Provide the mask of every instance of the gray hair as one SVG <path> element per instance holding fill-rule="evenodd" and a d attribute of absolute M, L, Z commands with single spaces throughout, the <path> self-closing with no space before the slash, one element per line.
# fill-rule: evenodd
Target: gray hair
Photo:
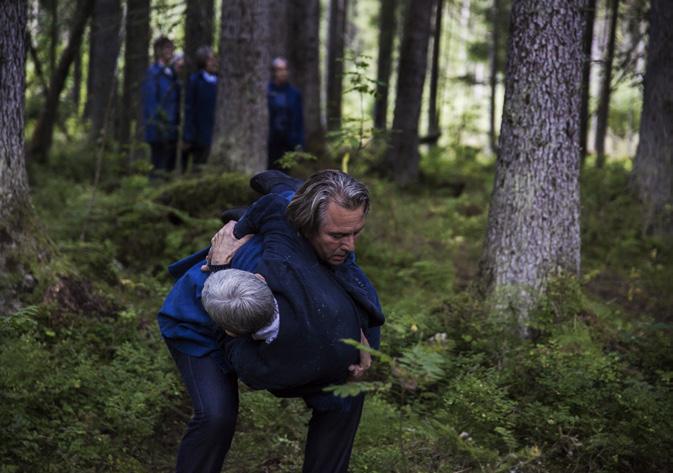
<path fill-rule="evenodd" d="M 364 214 L 366 215 L 369 209 L 369 193 L 367 187 L 351 176 L 338 170 L 322 170 L 308 178 L 292 199 L 287 208 L 287 219 L 306 237 L 310 237 L 316 234 L 323 222 L 325 213 L 329 203 L 333 201 L 338 205 L 348 210 L 354 210 L 364 206 Z"/>
<path fill-rule="evenodd" d="M 206 67 L 209 58 L 213 53 L 212 47 L 205 45 L 207 46 L 202 46 L 198 48 L 195 54 L 195 63 L 198 68 L 202 69 Z"/>
<path fill-rule="evenodd" d="M 275 303 L 273 295 L 267 284 L 252 273 L 235 269 L 228 269 L 213 273 L 207 278 L 202 291 L 202 303 L 206 311 L 214 322 L 223 329 L 238 335 L 245 335 L 252 334 L 273 322 L 275 310 Z"/>
<path fill-rule="evenodd" d="M 281 56 L 278 56 L 272 60 L 271 66 L 272 70 L 278 67 L 279 67 L 283 66 L 288 67 L 288 63 L 287 59 Z"/>

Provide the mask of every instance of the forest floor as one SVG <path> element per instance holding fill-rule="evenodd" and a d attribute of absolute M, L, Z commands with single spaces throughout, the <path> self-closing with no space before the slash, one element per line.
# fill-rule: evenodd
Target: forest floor
<path fill-rule="evenodd" d="M 487 218 L 493 166 L 486 160 L 449 149 L 424 156 L 422 183 L 404 191 L 382 179 L 364 175 L 373 195 L 373 208 L 358 246 L 358 260 L 378 289 L 387 318 L 381 351 L 388 356 L 376 362 L 368 382 L 348 389 L 370 391 L 352 460 L 353 472 L 584 471 L 667 471 L 673 464 L 669 448 L 673 441 L 673 244 L 641 234 L 639 206 L 628 190 L 628 172 L 623 162 L 598 170 L 588 167 L 582 178 L 583 277 L 554 280 L 548 295 L 530 317 L 535 337 L 522 341 L 513 336 L 510 325 L 491 312 L 476 283 Z M 177 445 L 190 413 L 189 402 L 156 326 L 155 315 L 171 284 L 165 265 L 206 245 L 220 224 L 217 217 L 224 208 L 249 204 L 255 197 L 243 176 L 215 172 L 150 183 L 142 171 L 122 178 L 123 161 L 106 155 L 100 184 L 92 201 L 93 156 L 84 148 L 59 150 L 49 166 L 34 166 L 31 172 L 34 206 L 57 251 L 51 263 L 38 274 L 38 284 L 20 312 L 5 315 L 0 331 L 1 412 L 0 473 L 27 471 L 62 472 L 171 472 Z M 242 389 L 239 425 L 225 470 L 240 472 L 292 472 L 300 470 L 307 412 L 300 400 L 279 400 L 266 393 Z"/>

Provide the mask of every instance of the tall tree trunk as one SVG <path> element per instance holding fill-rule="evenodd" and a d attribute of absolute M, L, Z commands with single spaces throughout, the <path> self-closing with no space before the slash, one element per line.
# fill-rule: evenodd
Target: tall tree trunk
<path fill-rule="evenodd" d="M 53 75 L 56 69 L 57 53 L 57 49 L 59 41 L 59 33 L 58 0 L 51 0 L 49 6 L 51 17 L 50 29 L 49 34 L 50 39 L 49 46 L 49 71 L 50 75 Z"/>
<path fill-rule="evenodd" d="M 673 233 L 673 133 L 671 129 L 673 118 L 673 43 L 673 4 L 668 0 L 652 0 L 650 13 L 649 40 L 647 48 L 647 62 L 644 79 L 644 88 L 643 105 L 640 126 L 640 137 L 633 170 L 633 180 L 638 194 L 644 205 L 644 226 L 646 231 L 670 237 Z"/>
<path fill-rule="evenodd" d="M 418 149 L 418 125 L 420 114 L 423 90 L 427 66 L 427 53 L 430 34 L 432 15 L 435 0 L 418 0 L 408 4 L 404 23 L 403 36 L 400 48 L 396 97 L 393 124 L 390 143 L 386 159 L 394 174 L 395 179 L 399 184 L 404 185 L 415 182 L 418 177 L 419 154 Z"/>
<path fill-rule="evenodd" d="M 306 146 L 308 151 L 319 155 L 324 152 L 324 131 L 321 114 L 320 48 L 320 0 L 290 0 L 289 34 L 288 44 L 291 79 L 302 92 L 303 100 Z"/>
<path fill-rule="evenodd" d="M 213 42 L 214 20 L 215 15 L 214 4 L 214 0 L 187 0 L 185 28 L 185 49 L 186 65 L 188 73 L 194 72 L 197 68 L 195 61 L 195 55 L 198 48 L 202 46 L 212 46 Z"/>
<path fill-rule="evenodd" d="M 374 127 L 379 130 L 385 130 L 387 126 L 388 100 L 389 85 L 391 77 L 393 48 L 396 31 L 397 7 L 397 0 L 380 0 L 379 25 L 378 51 L 377 68 L 377 81 L 374 111 Z"/>
<path fill-rule="evenodd" d="M 609 0 L 610 20 L 608 35 L 608 43 L 605 56 L 603 63 L 603 73 L 597 113 L 595 144 L 595 149 L 597 157 L 596 165 L 600 168 L 605 164 L 605 142 L 608 124 L 608 118 L 611 90 L 612 70 L 615 48 L 617 19 L 618 21 L 619 0 Z"/>
<path fill-rule="evenodd" d="M 493 0 L 491 15 L 491 26 L 490 65 L 490 74 L 489 121 L 489 148 L 493 154 L 497 154 L 496 119 L 497 87 L 497 77 L 499 69 L 500 30 L 499 25 L 499 21 L 501 13 L 501 0 Z"/>
<path fill-rule="evenodd" d="M 80 43 L 80 46 L 76 52 L 75 55 L 73 67 L 73 73 L 72 96 L 73 108 L 77 116 L 79 116 L 79 109 L 81 101 L 82 73 L 82 47 Z"/>
<path fill-rule="evenodd" d="M 41 92 L 45 97 L 48 92 L 48 86 L 47 81 L 45 77 L 42 65 L 37 51 L 32 41 L 32 37 L 28 28 L 26 34 L 26 46 L 28 50 L 28 53 L 33 61 L 34 71 L 41 88 Z"/>
<path fill-rule="evenodd" d="M 62 54 L 54 75 L 51 80 L 46 101 L 36 125 L 32 136 L 30 157 L 39 161 L 46 161 L 52 142 L 54 126 L 58 116 L 59 100 L 67 78 L 68 71 L 81 44 L 86 24 L 93 10 L 93 3 L 87 0 L 78 0 L 76 11 L 69 34 L 68 43 Z"/>
<path fill-rule="evenodd" d="M 7 315 L 18 306 L 15 293 L 21 286 L 25 286 L 35 279 L 29 276 L 31 260 L 40 255 L 38 245 L 37 232 L 34 227 L 35 219 L 30 200 L 24 153 L 24 102 L 27 0 L 6 0 L 0 3 L 0 76 L 0 157 L 0 239 L 0 308 Z"/>
<path fill-rule="evenodd" d="M 588 139 L 589 119 L 590 83 L 592 60 L 593 34 L 595 19 L 597 0 L 589 0 L 586 12 L 586 17 L 583 46 L 582 88 L 580 119 L 580 143 L 581 161 L 583 165 L 587 152 L 587 143 Z"/>
<path fill-rule="evenodd" d="M 431 71 L 429 97 L 428 120 L 428 137 L 431 143 L 436 143 L 440 135 L 439 126 L 439 114 L 440 110 L 437 103 L 440 53 L 442 24 L 444 0 L 437 0 L 437 4 L 435 14 L 435 19 L 433 43 L 432 54 Z"/>
<path fill-rule="evenodd" d="M 95 141 L 102 135 L 107 118 L 112 112 L 110 108 L 114 103 L 113 97 L 115 93 L 116 75 L 116 68 L 120 47 L 120 32 L 122 17 L 122 13 L 120 0 L 93 0 L 94 6 L 91 27 L 91 39 L 89 53 L 89 84 L 87 109 L 89 118 L 91 123 L 90 138 Z M 106 122 L 111 123 L 111 119 Z"/>
<path fill-rule="evenodd" d="M 506 72 L 505 99 L 494 185 L 489 213 L 487 235 L 481 269 L 485 284 L 494 296 L 497 309 L 513 311 L 522 334 L 527 334 L 526 325 L 529 311 L 550 277 L 565 272 L 578 275 L 580 267 L 579 188 L 579 123 L 581 100 L 582 51 L 585 13 L 588 0 L 569 0 L 563 3 L 552 0 L 513 0 L 510 39 Z"/>
<path fill-rule="evenodd" d="M 289 59 L 290 26 L 291 18 L 296 12 L 290 9 L 290 4 L 292 0 L 269 0 L 270 6 L 270 27 L 269 52 L 271 58 L 281 57 Z"/>
<path fill-rule="evenodd" d="M 150 0 L 128 0 L 127 4 L 125 49 L 124 64 L 123 102 L 121 128 L 120 133 L 122 143 L 128 144 L 132 141 L 140 141 L 142 134 L 142 112 L 141 85 L 147 68 L 149 64 L 150 18 Z M 128 155 L 132 159 L 132 150 Z M 136 149 L 132 145 L 130 150 Z"/>
<path fill-rule="evenodd" d="M 268 117 L 266 93 L 269 67 L 270 0 L 222 0 L 222 7 L 220 37 L 220 75 L 216 108 L 215 129 L 219 131 L 215 135 L 211 152 L 212 160 L 223 164 L 227 169 L 251 173 L 258 172 L 266 168 L 267 158 Z"/>
<path fill-rule="evenodd" d="M 330 0 L 329 28 L 328 35 L 327 72 L 327 129 L 332 130 L 339 129 L 341 125 L 342 107 L 342 94 L 344 67 L 345 37 L 347 16 L 348 16 L 348 0 Z"/>
<path fill-rule="evenodd" d="M 27 0 L 7 0 L 0 5 L 0 55 L 3 59 L 0 64 L 0 101 L 3 105 L 0 109 L 0 179 L 0 217 L 2 237 L 0 239 L 0 248 L 4 249 L 7 233 L 12 233 L 12 228 L 5 227 L 5 222 L 19 209 L 29 206 L 29 190 L 24 157 L 24 112 L 25 54 L 25 46 L 27 14 Z M 3 274 L 6 267 L 0 265 Z M 5 251 L 0 251 L 1 258 Z"/>

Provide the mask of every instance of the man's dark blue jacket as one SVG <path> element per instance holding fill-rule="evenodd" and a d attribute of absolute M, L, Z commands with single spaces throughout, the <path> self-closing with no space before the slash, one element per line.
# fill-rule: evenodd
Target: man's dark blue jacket
<path fill-rule="evenodd" d="M 183 138 L 185 142 L 193 143 L 202 147 L 210 147 L 212 140 L 212 136 L 215 117 L 215 110 L 217 91 L 217 81 L 209 81 L 205 75 L 205 71 L 201 70 L 191 75 L 187 83 L 185 101 L 185 116 Z"/>
<path fill-rule="evenodd" d="M 295 396 L 318 392 L 326 385 L 346 382 L 349 373 L 348 367 L 359 362 L 359 350 L 343 343 L 343 339 L 360 339 L 360 330 L 372 338 L 371 343 L 378 347 L 379 333 L 374 328 L 383 324 L 384 317 L 374 288 L 356 264 L 352 255 L 340 266 L 332 266 L 320 260 L 310 243 L 290 224 L 285 215 L 288 201 L 276 194 L 268 194 L 253 204 L 235 226 L 234 234 L 238 239 L 247 234 L 260 234 L 263 239 L 263 254 L 256 271 L 264 276 L 278 303 L 280 314 L 280 328 L 278 338 L 272 343 L 268 344 L 245 337 L 228 338 L 225 342 L 225 351 L 239 378 L 253 388 L 267 389 L 281 396 Z"/>
<path fill-rule="evenodd" d="M 245 337 L 229 338 L 218 331 L 201 305 L 200 296 L 207 275 L 199 270 L 207 249 L 171 265 L 171 274 L 179 279 L 164 303 L 158 316 L 162 334 L 175 346 L 193 356 L 203 356 L 218 348 L 218 340 L 224 343 L 229 363 L 244 382 L 254 388 L 270 390 L 280 396 L 304 396 L 317 393 L 326 385 L 346 381 L 348 365 L 359 362 L 359 352 L 340 342 L 344 338 L 359 339 L 361 326 L 373 348 L 378 348 L 383 317 L 375 289 L 357 265 L 353 254 L 341 265 L 333 267 L 320 261 L 309 243 L 292 228 L 284 217 L 288 199 L 272 193 L 256 202 L 241 220 L 235 230 L 238 237 L 248 233 L 260 233 L 242 248 L 233 260 L 233 266 L 247 270 L 256 267 L 266 278 L 278 301 L 281 316 L 279 336 L 273 343 L 267 344 Z M 264 253 L 259 259 L 262 244 Z"/>
<path fill-rule="evenodd" d="M 168 66 L 163 66 L 156 63 L 148 68 L 142 89 L 143 101 L 143 113 L 145 129 L 145 140 L 150 143 L 166 141 L 176 141 L 178 136 L 180 92 L 180 86 L 174 71 Z"/>
<path fill-rule="evenodd" d="M 287 150 L 293 150 L 299 147 L 304 148 L 304 131 L 302 97 L 300 91 L 289 83 L 278 85 L 272 82 L 267 86 L 267 95 L 269 115 L 269 135 L 271 143 L 272 142 L 285 144 Z"/>

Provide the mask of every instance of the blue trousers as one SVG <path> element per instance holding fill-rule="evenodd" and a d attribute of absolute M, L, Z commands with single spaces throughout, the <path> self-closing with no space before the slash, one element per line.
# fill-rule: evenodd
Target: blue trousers
<path fill-rule="evenodd" d="M 190 356 L 176 349 L 167 341 L 172 356 L 179 370 L 192 402 L 193 416 L 182 439 L 178 452 L 176 473 L 220 473 L 226 455 L 230 447 L 235 430 L 239 403 L 237 377 L 226 364 L 223 352 L 218 350 L 204 357 Z M 312 416 L 309 423 L 305 451 L 303 473 L 347 473 L 353 443 L 359 424 L 365 396 L 358 396 L 348 403 L 346 408 L 326 409 L 322 406 L 312 406 Z"/>

